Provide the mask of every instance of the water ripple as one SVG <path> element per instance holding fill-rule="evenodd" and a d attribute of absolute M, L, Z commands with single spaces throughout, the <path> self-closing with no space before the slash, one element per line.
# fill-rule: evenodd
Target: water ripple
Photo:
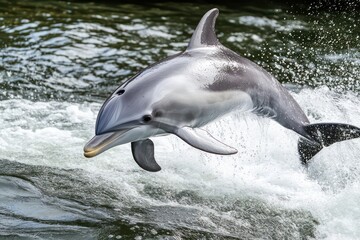
<path fill-rule="evenodd" d="M 157 3 L 149 8 L 140 5 L 124 4 L 89 4 L 69 2 L 27 2 L 2 0 L 0 5 L 0 18 L 3 19 L 0 29 L 0 84 L 1 90 L 0 99 L 16 98 L 41 99 L 72 99 L 78 101 L 104 99 L 122 82 L 153 62 L 184 49 L 199 18 L 209 8 L 205 6 L 196 7 L 196 11 L 186 12 L 192 5 L 184 6 L 184 11 L 170 8 L 165 4 Z M 320 19 L 309 16 L 291 14 L 286 10 L 275 8 L 265 11 L 260 8 L 243 6 L 241 11 L 224 6 L 219 6 L 222 11 L 217 24 L 219 39 L 227 46 L 257 62 L 275 75 L 280 81 L 313 86 L 326 85 L 342 90 L 359 90 L 359 62 L 358 31 L 359 19 L 351 15 L 341 17 L 324 13 Z M 344 59 L 335 63 L 334 59 Z"/>

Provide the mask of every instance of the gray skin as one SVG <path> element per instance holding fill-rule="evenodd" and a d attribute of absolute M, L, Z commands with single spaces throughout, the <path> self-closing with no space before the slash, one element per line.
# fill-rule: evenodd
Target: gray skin
<path fill-rule="evenodd" d="M 188 47 L 185 51 L 165 59 L 148 67 L 120 86 L 106 101 L 99 112 L 96 125 L 96 136 L 84 147 L 84 156 L 92 157 L 114 146 L 131 142 L 133 155 L 137 163 L 144 169 L 150 171 L 159 171 L 160 169 L 154 158 L 154 146 L 149 137 L 158 135 L 175 134 L 186 142 L 194 147 L 207 152 L 218 154 L 235 154 L 237 150 L 215 139 L 207 132 L 198 128 L 232 111 L 250 111 L 257 115 L 271 118 L 283 126 L 296 132 L 305 138 L 312 139 L 303 128 L 310 122 L 298 104 L 289 93 L 272 75 L 256 64 L 220 44 L 215 34 L 215 21 L 218 14 L 218 9 L 212 9 L 205 14 L 199 23 L 191 39 Z"/>

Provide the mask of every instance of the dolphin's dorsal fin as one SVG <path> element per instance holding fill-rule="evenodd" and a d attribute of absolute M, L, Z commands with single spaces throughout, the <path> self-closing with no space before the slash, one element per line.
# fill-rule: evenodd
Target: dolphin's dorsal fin
<path fill-rule="evenodd" d="M 216 8 L 209 10 L 202 18 L 196 28 L 192 36 L 189 44 L 187 48 L 187 50 L 189 50 L 202 47 L 218 45 L 219 43 L 215 33 L 215 22 L 217 17 L 220 11 Z"/>

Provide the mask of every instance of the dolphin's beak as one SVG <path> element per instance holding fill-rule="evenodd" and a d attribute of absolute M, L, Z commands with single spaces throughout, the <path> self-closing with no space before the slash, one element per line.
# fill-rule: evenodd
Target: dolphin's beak
<path fill-rule="evenodd" d="M 94 157 L 95 156 L 105 151 L 110 148 L 115 146 L 118 145 L 117 140 L 122 136 L 128 131 L 131 129 L 127 129 L 125 130 L 119 131 L 97 135 L 96 135 L 85 145 L 84 150 L 84 156 L 88 158 Z"/>

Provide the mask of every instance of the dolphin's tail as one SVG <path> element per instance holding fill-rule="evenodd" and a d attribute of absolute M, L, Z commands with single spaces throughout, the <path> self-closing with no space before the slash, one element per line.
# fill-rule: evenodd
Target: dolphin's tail
<path fill-rule="evenodd" d="M 311 124 L 304 126 L 304 129 L 308 135 L 313 139 L 311 140 L 304 138 L 300 138 L 298 142 L 298 150 L 300 157 L 301 163 L 305 164 L 323 148 L 329 146 L 334 143 L 342 141 L 360 137 L 360 128 L 348 124 L 330 123 L 319 123 L 315 124 Z"/>

